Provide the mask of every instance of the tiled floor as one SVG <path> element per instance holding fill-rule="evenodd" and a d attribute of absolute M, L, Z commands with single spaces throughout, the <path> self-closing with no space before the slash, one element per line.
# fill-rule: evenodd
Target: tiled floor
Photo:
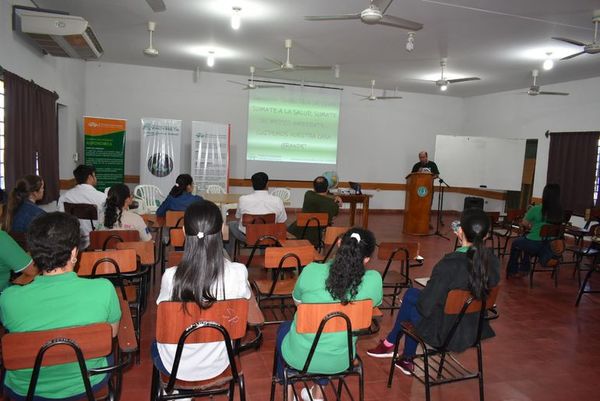
<path fill-rule="evenodd" d="M 536 401 L 599 400 L 597 381 L 600 375 L 600 294 L 584 295 L 579 308 L 574 307 L 578 281 L 572 277 L 572 266 L 566 266 L 561 269 L 558 289 L 553 288 L 553 283 L 548 274 L 542 273 L 536 276 L 534 289 L 529 289 L 526 279 L 503 280 L 498 302 L 501 317 L 492 323 L 497 335 L 483 344 L 486 400 Z M 423 387 L 418 381 L 397 372 L 391 389 L 386 388 L 389 360 L 369 358 L 364 351 L 377 343 L 379 334 L 359 339 L 358 349 L 364 363 L 366 385 L 365 400 L 425 400 Z M 424 266 L 411 269 L 411 277 L 427 277 L 434 264 L 443 254 L 451 251 L 454 242 L 437 237 L 411 237 L 402 234 L 402 216 L 395 214 L 372 214 L 369 223 L 379 241 L 402 240 L 418 240 L 421 244 L 421 253 L 425 258 Z M 264 329 L 265 340 L 260 350 L 247 352 L 241 357 L 246 380 L 247 399 L 251 401 L 264 401 L 269 399 L 270 381 L 276 327 L 271 326 Z M 152 365 L 149 356 L 149 347 L 155 323 L 155 308 L 152 304 L 143 318 L 143 334 L 140 364 L 126 372 L 122 399 L 126 401 L 148 400 Z M 469 381 L 433 388 L 432 400 L 478 400 L 477 381 Z M 387 312 L 383 319 L 380 335 L 384 335 L 394 322 Z M 348 216 L 341 215 L 335 225 L 343 225 Z M 474 355 L 467 351 L 463 357 L 474 362 Z M 591 284 L 600 287 L 600 274 Z M 281 400 L 281 388 L 277 387 L 277 400 Z M 441 230 L 445 233 L 450 230 L 447 225 Z M 374 268 L 381 265 L 374 261 Z M 446 217 L 448 224 L 453 219 Z"/>

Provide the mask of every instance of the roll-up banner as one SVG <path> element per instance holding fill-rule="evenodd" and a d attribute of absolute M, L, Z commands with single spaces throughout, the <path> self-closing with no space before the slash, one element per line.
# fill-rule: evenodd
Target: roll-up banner
<path fill-rule="evenodd" d="M 83 117 L 84 137 L 84 161 L 86 165 L 93 165 L 96 169 L 97 185 L 97 189 L 101 191 L 115 184 L 124 182 L 124 163 L 126 132 L 126 120 L 122 119 L 113 119 L 85 116 Z"/>
<path fill-rule="evenodd" d="M 159 187 L 164 196 L 166 197 L 180 172 L 180 152 L 182 121 L 178 120 L 153 118 L 141 118 L 141 131 L 140 178 L 140 184 L 150 184 Z"/>
<path fill-rule="evenodd" d="M 230 127 L 228 124 L 200 121 L 192 121 L 191 156 L 191 170 L 195 185 L 195 189 L 197 193 L 205 192 L 207 185 L 219 185 L 228 193 Z"/>

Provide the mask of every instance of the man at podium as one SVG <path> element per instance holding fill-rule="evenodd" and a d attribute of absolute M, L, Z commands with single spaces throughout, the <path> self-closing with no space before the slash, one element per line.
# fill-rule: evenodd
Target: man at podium
<path fill-rule="evenodd" d="M 428 155 L 426 151 L 420 151 L 419 154 L 419 162 L 414 165 L 411 172 L 413 173 L 418 172 L 429 172 L 433 174 L 434 178 L 436 178 L 440 175 L 439 170 L 435 162 L 428 160 Z"/>

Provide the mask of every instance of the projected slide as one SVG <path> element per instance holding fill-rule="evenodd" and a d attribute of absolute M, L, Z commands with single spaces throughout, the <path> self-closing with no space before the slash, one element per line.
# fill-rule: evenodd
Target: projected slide
<path fill-rule="evenodd" d="M 283 88 L 250 90 L 247 153 L 247 161 L 281 162 L 304 163 L 332 165 L 336 164 L 339 117 L 340 94 L 338 90 L 290 86 Z"/>

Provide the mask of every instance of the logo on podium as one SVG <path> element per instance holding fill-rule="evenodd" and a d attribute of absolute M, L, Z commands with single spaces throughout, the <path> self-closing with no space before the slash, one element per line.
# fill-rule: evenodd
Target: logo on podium
<path fill-rule="evenodd" d="M 426 197 L 428 194 L 428 188 L 425 186 L 419 186 L 417 190 L 417 195 L 420 197 Z"/>

